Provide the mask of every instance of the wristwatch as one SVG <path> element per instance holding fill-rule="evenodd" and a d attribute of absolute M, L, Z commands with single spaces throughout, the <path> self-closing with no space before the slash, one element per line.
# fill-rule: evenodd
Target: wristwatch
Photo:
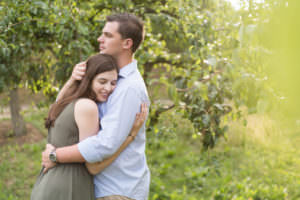
<path fill-rule="evenodd" d="M 55 163 L 57 163 L 56 150 L 57 149 L 53 149 L 49 155 L 50 162 L 51 161 Z"/>

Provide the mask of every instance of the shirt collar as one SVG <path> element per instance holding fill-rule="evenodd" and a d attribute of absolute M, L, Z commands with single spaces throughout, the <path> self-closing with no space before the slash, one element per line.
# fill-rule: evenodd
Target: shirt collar
<path fill-rule="evenodd" d="M 125 66 L 121 68 L 119 73 L 119 77 L 125 78 L 130 74 L 136 70 L 137 70 L 137 62 L 138 61 L 134 60 L 132 62 Z"/>

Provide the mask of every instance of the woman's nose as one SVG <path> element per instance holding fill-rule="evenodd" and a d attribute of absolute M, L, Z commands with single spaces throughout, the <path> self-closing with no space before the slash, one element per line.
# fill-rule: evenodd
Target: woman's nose
<path fill-rule="evenodd" d="M 111 84 L 105 84 L 104 89 L 110 92 L 112 89 Z"/>

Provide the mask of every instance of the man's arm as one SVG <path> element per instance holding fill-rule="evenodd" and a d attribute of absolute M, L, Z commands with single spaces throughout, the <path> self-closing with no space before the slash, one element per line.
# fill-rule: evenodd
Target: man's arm
<path fill-rule="evenodd" d="M 144 102 L 141 106 L 141 112 L 136 115 L 136 118 L 133 126 L 129 135 L 117 151 L 110 157 L 100 162 L 92 163 L 85 162 L 87 163 L 85 163 L 88 170 L 92 175 L 95 175 L 99 173 L 113 162 L 121 153 L 134 139 L 137 135 L 140 129 L 144 123 L 147 117 L 148 113 L 147 105 Z"/>
<path fill-rule="evenodd" d="M 129 135 L 116 152 L 110 157 L 100 162 L 92 163 L 85 162 L 87 163 L 85 163 L 88 170 L 92 175 L 96 175 L 112 163 L 125 149 L 134 139 L 137 135 L 140 129 L 144 123 L 147 117 L 148 113 L 148 108 L 145 102 L 141 106 L 141 112 L 137 114 Z M 87 119 L 91 117 L 89 112 L 87 112 L 86 106 L 84 106 L 84 110 L 81 112 L 86 113 L 90 116 L 81 116 L 83 115 L 77 112 L 77 119 L 82 118 L 83 120 L 81 124 L 85 126 L 90 123 L 91 119 L 93 122 L 95 118 Z M 81 130 L 80 135 L 80 141 L 84 139 L 90 135 L 86 133 L 86 131 L 87 130 L 82 130 L 85 132 L 84 134 Z M 48 163 L 51 165 L 45 165 L 46 169 L 45 171 L 53 166 L 54 168 L 55 164 L 53 163 Z M 75 146 L 71 146 L 70 149 L 68 148 L 68 152 L 76 151 L 77 147 L 76 146 L 74 150 L 71 149 Z M 80 154 L 78 158 L 75 157 L 75 159 L 82 159 L 82 162 L 84 162 L 84 158 L 82 157 L 80 153 L 78 154 Z M 91 135 L 94 133 L 94 128 L 92 128 L 91 131 L 87 131 L 91 133 Z M 53 150 L 54 148 L 53 146 L 48 144 L 49 148 Z M 89 124 L 87 128 L 88 130 L 91 128 Z M 63 160 L 73 159 L 71 158 L 65 158 Z M 78 127 L 80 127 L 80 123 L 79 125 L 78 123 Z M 75 113 L 75 118 L 76 116 L 76 111 Z M 60 157 L 58 160 L 61 159 Z M 97 118 L 98 120 L 98 115 Z"/>
<path fill-rule="evenodd" d="M 116 152 L 127 137 L 131 129 L 136 115 L 139 111 L 141 99 L 133 88 L 129 88 L 125 89 L 119 88 L 119 90 L 115 91 L 109 105 L 108 105 L 107 113 L 101 121 L 102 130 L 95 136 L 90 137 L 75 145 L 59 148 L 56 149 L 56 153 L 57 159 L 59 163 L 85 162 L 85 161 L 93 163 L 104 160 L 106 158 L 112 156 Z M 43 153 L 43 164 L 45 165 L 46 162 L 52 162 L 48 159 L 51 149 L 47 148 Z"/>
<path fill-rule="evenodd" d="M 78 144 L 78 148 L 81 154 L 85 159 L 88 162 L 92 163 L 96 162 L 101 161 L 113 155 L 119 148 L 129 134 L 136 115 L 140 110 L 140 106 L 142 102 L 142 98 L 138 95 L 136 89 L 129 87 L 125 88 L 117 87 L 117 88 L 112 95 L 113 95 L 108 103 L 107 107 L 107 111 L 101 121 L 102 130 L 95 136 L 90 137 L 83 141 Z"/>

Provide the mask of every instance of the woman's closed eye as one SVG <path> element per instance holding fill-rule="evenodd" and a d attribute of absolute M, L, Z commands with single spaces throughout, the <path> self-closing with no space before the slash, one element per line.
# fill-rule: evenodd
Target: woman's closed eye
<path fill-rule="evenodd" d="M 103 85 L 107 83 L 107 80 L 103 79 L 99 80 L 98 82 Z"/>
<path fill-rule="evenodd" d="M 100 84 L 104 85 L 108 83 L 110 81 L 102 79 L 98 81 Z M 115 81 L 111 81 L 110 83 L 112 86 L 116 86 L 117 82 L 118 81 L 113 80 Z"/>

